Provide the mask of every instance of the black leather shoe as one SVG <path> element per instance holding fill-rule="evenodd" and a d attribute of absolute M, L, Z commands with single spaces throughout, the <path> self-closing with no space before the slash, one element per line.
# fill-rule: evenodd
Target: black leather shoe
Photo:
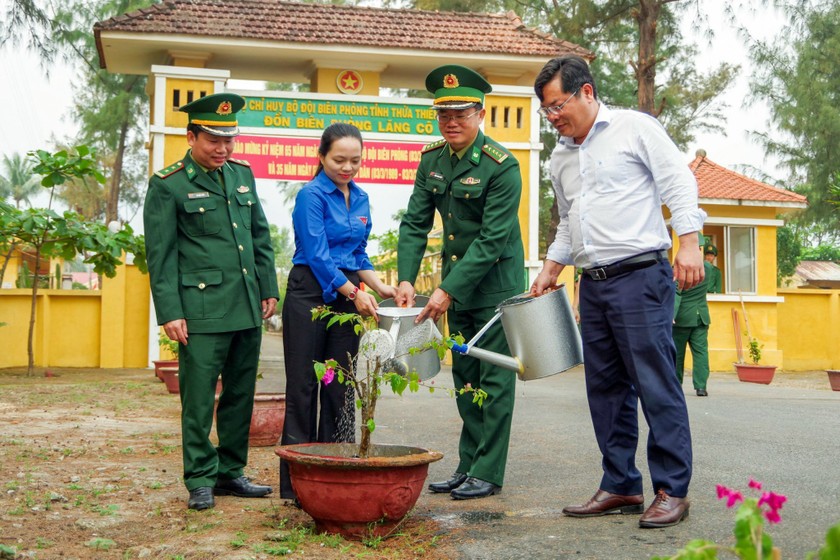
<path fill-rule="evenodd" d="M 462 485 L 468 478 L 466 474 L 455 472 L 450 480 L 429 484 L 428 489 L 434 493 L 448 493 Z"/>
<path fill-rule="evenodd" d="M 696 391 L 696 395 L 699 397 L 703 397 L 708 396 L 708 392 L 704 389 L 697 389 Z"/>
<path fill-rule="evenodd" d="M 453 499 L 460 500 L 482 498 L 501 493 L 501 487 L 492 483 L 473 477 L 469 477 L 457 488 L 450 493 Z"/>
<path fill-rule="evenodd" d="M 188 509 L 191 509 L 199 511 L 211 508 L 215 506 L 213 492 L 210 487 L 199 487 L 189 491 Z"/>
<path fill-rule="evenodd" d="M 231 495 L 239 497 L 251 498 L 262 497 L 271 493 L 273 489 L 269 486 L 259 485 L 252 483 L 246 476 L 241 476 L 235 479 L 217 479 L 213 492 L 217 495 Z"/>

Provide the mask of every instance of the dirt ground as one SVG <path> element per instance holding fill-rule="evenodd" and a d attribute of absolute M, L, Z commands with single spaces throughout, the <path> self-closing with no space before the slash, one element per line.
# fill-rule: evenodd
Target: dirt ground
<path fill-rule="evenodd" d="M 20 370 L 0 369 L 0 558 L 85 558 L 244 559 L 280 556 L 326 559 L 352 558 L 439 559 L 455 557 L 451 533 L 447 534 L 420 507 L 411 514 L 396 536 L 380 541 L 351 542 L 338 537 L 314 534 L 314 524 L 306 514 L 276 497 L 260 499 L 217 497 L 215 509 L 198 512 L 186 510 L 187 493 L 182 482 L 178 397 L 168 393 L 150 370 L 111 370 L 41 369 L 30 378 Z M 246 475 L 257 481 L 274 485 L 276 494 L 278 460 L 272 447 L 252 448 Z"/>

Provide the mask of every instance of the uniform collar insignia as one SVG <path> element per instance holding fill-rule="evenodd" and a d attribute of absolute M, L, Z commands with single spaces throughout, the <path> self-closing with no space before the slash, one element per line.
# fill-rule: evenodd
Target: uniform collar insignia
<path fill-rule="evenodd" d="M 247 186 L 242 185 L 237 188 L 237 192 L 241 193 L 245 193 L 250 192 L 250 188 Z"/>
<path fill-rule="evenodd" d="M 192 175 L 195 173 L 195 169 L 192 165 L 188 165 L 190 166 L 187 166 L 186 170 L 188 174 L 188 175 Z"/>
<path fill-rule="evenodd" d="M 461 178 L 460 183 L 467 185 L 476 185 L 480 183 L 482 179 L 472 177 L 469 177 L 465 178 Z"/>

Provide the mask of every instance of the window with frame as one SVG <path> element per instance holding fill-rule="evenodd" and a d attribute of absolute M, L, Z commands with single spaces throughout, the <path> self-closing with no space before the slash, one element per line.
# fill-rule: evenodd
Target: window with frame
<path fill-rule="evenodd" d="M 755 227 L 729 226 L 725 228 L 726 256 L 726 293 L 733 293 L 756 294 L 756 264 Z"/>

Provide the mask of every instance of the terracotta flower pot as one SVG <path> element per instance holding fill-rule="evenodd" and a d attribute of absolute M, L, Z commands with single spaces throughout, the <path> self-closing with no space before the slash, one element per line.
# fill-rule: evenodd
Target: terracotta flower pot
<path fill-rule="evenodd" d="M 177 359 L 175 360 L 157 360 L 153 361 L 155 374 L 162 382 L 164 380 L 160 371 L 161 367 L 176 367 L 177 369 L 179 363 Z"/>
<path fill-rule="evenodd" d="M 179 379 L 178 375 L 179 369 L 177 365 L 173 367 L 160 367 L 161 377 L 166 386 L 169 393 L 174 394 L 179 394 Z"/>
<path fill-rule="evenodd" d="M 275 452 L 288 463 L 293 487 L 304 511 L 314 519 L 318 531 L 340 534 L 346 538 L 386 537 L 410 511 L 418 499 L 426 480 L 429 464 L 444 457 L 441 453 L 420 448 L 391 445 L 374 445 L 369 459 L 354 457 L 358 450 L 357 443 L 312 443 L 278 447 Z"/>
<path fill-rule="evenodd" d="M 776 366 L 764 365 L 748 364 L 734 363 L 740 381 L 764 384 L 770 384 L 774 376 Z"/>
<path fill-rule="evenodd" d="M 278 444 L 283 430 L 286 406 L 285 394 L 256 394 L 254 398 L 254 405 L 249 432 L 249 446 L 253 447 L 272 446 Z"/>
<path fill-rule="evenodd" d="M 840 370 L 826 370 L 831 388 L 834 391 L 840 391 Z"/>

